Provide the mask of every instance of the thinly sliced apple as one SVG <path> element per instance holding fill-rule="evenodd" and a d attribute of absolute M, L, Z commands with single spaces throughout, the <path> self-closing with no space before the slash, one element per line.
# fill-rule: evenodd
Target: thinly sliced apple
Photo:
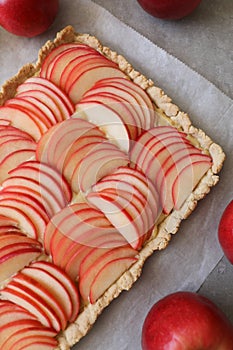
<path fill-rule="evenodd" d="M 104 143 L 102 142 L 89 152 L 82 161 L 78 168 L 78 172 L 74 171 L 71 181 L 71 186 L 75 191 L 78 184 L 82 192 L 86 192 L 97 182 L 103 177 L 111 173 L 119 167 L 122 166 L 127 166 L 129 162 L 127 155 L 123 152 L 119 150 L 116 146 L 110 143 Z M 90 168 L 95 169 L 95 171 L 90 171 Z"/>
<path fill-rule="evenodd" d="M 192 166 L 187 165 L 176 178 L 173 185 L 172 190 L 172 195 L 174 203 L 174 209 L 179 210 L 182 205 L 187 198 L 189 196 L 200 180 L 204 175 L 210 168 L 212 164 L 210 157 L 209 160 L 203 159 L 203 161 L 199 161 L 192 163 Z"/>
<path fill-rule="evenodd" d="M 85 46 L 86 47 L 87 45 L 76 43 L 65 43 L 53 48 L 50 52 L 45 58 L 43 61 L 42 68 L 41 66 L 40 76 L 46 78 L 47 76 L 49 67 L 52 62 L 58 55 L 66 50 L 72 49 L 74 48 L 77 50 Z"/>
<path fill-rule="evenodd" d="M 1 138 L 5 136 L 19 136 L 17 137 L 27 139 L 33 141 L 33 138 L 27 133 L 13 126 L 9 125 L 0 125 L 0 136 Z"/>
<path fill-rule="evenodd" d="M 102 268 L 95 277 L 91 285 L 89 298 L 91 303 L 94 304 L 112 284 L 126 271 L 135 263 L 137 262 L 137 258 L 131 257 L 121 257 L 123 258 L 118 258 L 109 262 L 109 263 L 102 267 Z"/>
<path fill-rule="evenodd" d="M 95 278 L 104 267 L 111 261 L 115 261 L 116 259 L 127 258 L 134 258 L 134 260 L 136 255 L 137 255 L 137 251 L 136 251 L 129 246 L 124 246 L 126 247 L 121 247 L 115 248 L 104 253 L 94 260 L 93 264 L 90 264 L 90 267 L 86 270 L 85 270 L 83 275 L 80 274 L 79 279 L 79 285 L 80 293 L 84 301 L 88 303 L 92 284 L 95 279 Z M 116 278 L 114 275 L 114 281 L 116 280 L 118 276 Z M 108 284 L 108 281 L 105 281 L 105 283 Z M 106 290 L 105 288 L 103 292 Z M 81 274 L 81 269 L 80 272 Z"/>
<path fill-rule="evenodd" d="M 85 103 L 81 101 L 76 107 L 77 109 L 77 114 L 73 115 L 76 117 L 81 117 L 86 119 L 90 122 L 95 124 L 102 130 L 103 130 L 109 139 L 119 147 L 122 151 L 128 152 L 130 148 L 130 138 L 129 133 L 120 115 L 106 105 L 96 102 L 92 102 L 90 101 Z"/>
<path fill-rule="evenodd" d="M 122 72 L 118 67 L 116 68 L 107 65 L 105 66 L 99 66 L 93 67 L 87 71 L 85 72 L 75 80 L 68 90 L 68 94 L 69 98 L 74 102 L 72 103 L 78 103 L 85 92 L 94 85 L 97 81 L 106 77 L 126 77 L 125 73 Z"/>
<path fill-rule="evenodd" d="M 72 322 L 76 319 L 79 312 L 80 304 L 80 299 L 77 286 L 71 280 L 64 271 L 52 264 L 48 262 L 42 261 L 38 261 L 33 263 L 33 266 L 41 269 L 46 271 L 55 277 L 66 289 L 69 294 L 72 304 L 72 313 L 70 317 L 69 321 Z"/>
<path fill-rule="evenodd" d="M 1 106 L 0 109 L 0 119 L 4 119 L 10 121 L 11 125 L 17 128 L 22 130 L 28 134 L 31 135 L 34 140 L 37 141 L 39 140 L 42 134 L 40 128 L 33 118 L 31 118 L 31 115 L 25 113 L 16 108 L 11 107 L 7 106 Z"/>
<path fill-rule="evenodd" d="M 193 153 L 185 156 L 181 158 L 167 170 L 163 179 L 161 186 L 161 190 L 160 192 L 163 209 L 166 214 L 169 214 L 172 209 L 173 209 L 174 205 L 172 190 L 175 181 L 177 177 L 179 177 L 184 168 L 188 167 L 192 168 L 192 164 L 201 162 L 202 161 L 210 165 L 210 160 L 209 156 L 202 154 L 199 152 L 196 153 Z"/>
<path fill-rule="evenodd" d="M 0 144 L 0 163 L 3 162 L 6 157 L 15 152 L 21 150 L 26 150 L 24 149 L 35 151 L 36 147 L 36 143 L 34 141 L 23 139 L 25 138 L 21 138 L 17 139 L 11 139 Z"/>

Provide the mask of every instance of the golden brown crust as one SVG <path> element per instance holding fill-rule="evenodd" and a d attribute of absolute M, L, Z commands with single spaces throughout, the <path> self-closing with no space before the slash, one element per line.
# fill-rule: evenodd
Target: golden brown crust
<path fill-rule="evenodd" d="M 133 284 L 140 276 L 144 262 L 155 250 L 165 249 L 171 238 L 171 235 L 176 233 L 182 220 L 188 217 L 195 208 L 199 200 L 202 199 L 219 180 L 218 174 L 222 167 L 225 157 L 224 153 L 220 146 L 216 144 L 201 130 L 194 127 L 191 122 L 188 115 L 180 110 L 160 88 L 155 86 L 152 81 L 134 69 L 126 59 L 109 48 L 102 46 L 98 39 L 87 34 L 77 34 L 70 25 L 58 33 L 54 41 L 48 41 L 42 48 L 39 53 L 37 63 L 25 65 L 16 76 L 9 80 L 5 83 L 0 94 L 0 104 L 2 104 L 8 99 L 14 96 L 17 86 L 29 77 L 38 73 L 40 69 L 44 59 L 53 48 L 63 43 L 76 41 L 84 43 L 94 48 L 119 65 L 120 69 L 126 73 L 134 82 L 142 87 L 148 93 L 155 105 L 156 112 L 160 119 L 161 124 L 170 124 L 188 134 L 205 152 L 210 154 L 213 160 L 212 168 L 210 169 L 187 199 L 179 211 L 174 211 L 168 216 L 163 218 L 160 223 L 155 229 L 151 239 L 143 248 L 139 253 L 139 260 L 113 284 L 95 304 L 88 304 L 79 315 L 74 323 L 70 324 L 65 331 L 62 332 L 57 336 L 59 343 L 57 350 L 68 350 L 84 336 L 91 328 L 99 315 L 109 304 L 114 299 L 124 290 L 129 290 Z"/>

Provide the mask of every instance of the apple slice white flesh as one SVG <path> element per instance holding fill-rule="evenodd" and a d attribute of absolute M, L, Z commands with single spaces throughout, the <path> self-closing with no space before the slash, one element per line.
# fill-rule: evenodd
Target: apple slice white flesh
<path fill-rule="evenodd" d="M 147 93 L 140 86 L 128 79 L 116 78 L 118 79 L 112 79 L 112 80 L 117 87 L 119 83 L 125 86 L 127 90 L 131 90 L 135 92 L 138 99 L 143 109 L 147 123 L 146 125 L 147 129 L 152 128 L 156 123 L 155 110 L 152 102 Z M 141 99 L 139 99 L 139 96 L 141 96 Z"/>
<path fill-rule="evenodd" d="M 42 302 L 40 305 L 35 298 L 33 292 L 29 293 L 25 292 L 25 290 L 21 288 L 11 280 L 5 288 L 1 290 L 1 297 L 5 299 L 6 300 L 8 300 L 17 305 L 19 305 L 27 310 L 39 321 L 46 327 L 53 327 L 53 323 L 51 321 L 50 315 L 48 315 L 48 312 Z M 58 326 L 57 324 L 55 328 L 59 329 L 59 324 Z"/>
<path fill-rule="evenodd" d="M 74 109 L 70 110 L 70 106 L 67 105 L 67 100 L 69 100 L 67 96 L 64 94 L 62 94 L 62 90 L 59 95 L 56 90 L 51 85 L 53 83 L 42 84 L 42 82 L 40 79 L 40 83 L 35 82 L 36 77 L 35 79 L 34 77 L 34 81 L 30 81 L 28 82 L 26 81 L 18 86 L 17 90 L 16 99 L 17 97 L 18 96 L 29 95 L 37 97 L 38 96 L 37 91 L 43 95 L 43 96 L 47 96 L 47 99 L 49 99 L 53 101 L 56 106 L 56 111 L 60 112 L 55 115 L 59 115 L 59 119 L 63 120 L 68 119 L 71 115 L 73 113 Z"/>
<path fill-rule="evenodd" d="M 56 333 L 47 328 L 43 327 L 38 324 L 38 326 L 30 327 L 29 325 L 27 329 L 21 329 L 14 332 L 14 330 L 12 334 L 3 344 L 5 350 L 23 350 L 21 349 L 28 350 L 38 349 L 45 350 L 50 350 L 54 349 L 57 345 L 57 340 L 53 337 L 55 337 Z"/>
<path fill-rule="evenodd" d="M 42 283 L 35 277 L 31 274 L 28 274 L 24 272 L 28 270 L 26 269 L 28 268 L 24 269 L 16 275 L 14 277 L 14 282 L 18 283 L 19 286 L 22 286 L 22 290 L 24 287 L 29 289 L 28 290 L 32 289 L 35 296 L 38 296 L 38 299 L 42 300 L 44 303 L 44 305 L 49 307 L 53 312 L 56 316 L 57 319 L 59 320 L 61 329 L 63 330 L 66 328 L 67 324 L 67 316 L 64 309 L 63 308 L 61 302 L 55 297 L 53 293 L 48 287 L 48 286 Z"/>
<path fill-rule="evenodd" d="M 68 90 L 68 94 L 69 98 L 74 102 L 72 103 L 78 103 L 85 92 L 94 85 L 97 81 L 106 77 L 126 77 L 125 73 L 122 72 L 118 67 L 116 68 L 109 66 L 96 66 L 98 67 L 93 67 L 85 72 L 75 80 Z"/>
<path fill-rule="evenodd" d="M 26 192 L 33 196 L 34 196 L 35 193 L 35 198 L 38 199 L 38 194 L 40 197 L 40 201 L 43 206 L 50 217 L 61 210 L 63 206 L 61 206 L 61 205 L 57 199 L 56 195 L 53 194 L 48 188 L 40 186 L 42 185 L 38 182 L 28 178 L 16 176 L 12 176 L 5 180 L 2 185 L 6 189 L 11 187 L 13 188 L 17 187 L 17 189 L 21 192 L 25 189 Z"/>
<path fill-rule="evenodd" d="M 118 88 L 114 86 L 109 85 L 107 86 L 100 84 L 100 87 L 98 80 L 97 83 L 89 90 L 85 93 L 84 98 L 88 97 L 93 95 L 93 93 L 98 94 L 111 94 L 119 98 L 125 102 L 127 102 L 127 104 L 134 112 L 134 117 L 139 130 L 144 129 L 144 116 L 143 111 L 140 105 L 134 95 L 130 92 L 124 89 Z M 100 80 L 102 81 L 106 80 L 104 79 L 105 80 Z"/>
<path fill-rule="evenodd" d="M 98 247 L 98 249 L 106 251 L 117 247 L 126 246 L 127 244 L 126 240 L 116 231 L 112 233 L 112 229 L 110 232 L 105 231 L 104 233 L 96 230 L 92 235 L 92 239 L 86 240 L 85 244 L 77 245 L 76 252 L 73 244 L 71 249 L 67 252 L 69 253 L 73 252 L 67 258 L 63 267 L 65 271 L 70 277 L 74 281 L 78 279 L 80 273 L 80 269 L 82 264 L 84 260 L 87 256 L 94 248 Z"/>
<path fill-rule="evenodd" d="M 93 205 L 104 213 L 104 214 L 112 224 L 123 236 L 127 241 L 134 249 L 138 249 L 141 244 L 141 236 L 146 232 L 140 232 L 137 225 L 135 224 L 134 219 L 127 209 L 129 202 L 123 198 L 113 194 L 107 193 L 102 194 L 97 192 L 90 192 L 87 196 L 87 200 Z M 133 206 L 131 206 L 131 210 L 135 210 Z"/>
<path fill-rule="evenodd" d="M 125 257 L 123 258 L 119 258 L 111 261 L 107 264 L 99 271 L 91 285 L 89 298 L 91 303 L 94 304 L 112 284 L 126 271 L 135 263 L 137 262 L 137 258 L 131 257 Z"/>
<path fill-rule="evenodd" d="M 10 233 L 5 233 L 5 234 L 0 236 L 0 249 L 6 246 L 11 244 L 24 243 L 30 244 L 39 248 L 41 248 L 41 244 L 36 240 L 26 236 L 23 234 L 19 232 L 15 231 L 14 233 L 14 231 Z"/>
<path fill-rule="evenodd" d="M 18 228 L 18 221 L 13 219 L 6 216 L 4 216 L 0 214 L 0 227 L 5 226 L 10 226 Z"/>
<path fill-rule="evenodd" d="M 48 71 L 50 64 L 59 54 L 67 50 L 75 48 L 76 50 L 80 48 L 80 44 L 81 46 L 82 47 L 87 45 L 76 43 L 65 43 L 53 48 L 53 49 L 46 57 L 43 62 L 40 73 L 41 78 L 42 77 L 47 78 Z"/>
<path fill-rule="evenodd" d="M 16 97 L 6 101 L 5 106 L 7 106 L 15 108 L 20 108 L 26 112 L 32 113 L 35 117 L 43 123 L 45 128 L 44 129 L 45 130 L 52 126 L 51 120 L 48 118 L 46 114 L 39 109 L 37 105 L 26 99 L 20 98 L 21 97 Z M 43 124 L 42 127 L 43 128 Z"/>
<path fill-rule="evenodd" d="M 77 114 L 74 115 L 74 117 L 79 117 L 87 119 L 90 122 L 98 126 L 102 130 L 104 131 L 108 138 L 118 146 L 122 150 L 129 153 L 130 145 L 130 138 L 128 130 L 119 114 L 118 114 L 110 108 L 100 103 L 96 102 L 81 102 L 76 106 L 77 110 Z"/>
<path fill-rule="evenodd" d="M 170 167 L 166 172 L 163 179 L 161 186 L 161 191 L 160 191 L 162 206 L 163 206 L 163 210 L 165 214 L 169 214 L 172 209 L 174 208 L 174 204 L 172 192 L 173 185 L 176 178 L 180 176 L 180 174 L 184 168 L 189 167 L 192 169 L 194 163 L 198 162 L 205 161 L 209 164 L 210 160 L 209 156 L 202 154 L 199 152 L 195 153 L 192 153 L 181 158 Z"/>
<path fill-rule="evenodd" d="M 0 119 L 4 119 L 8 120 L 11 124 L 13 126 L 17 128 L 22 130 L 32 136 L 32 137 L 35 141 L 39 140 L 42 134 L 40 128 L 33 118 L 31 118 L 31 115 L 26 114 L 26 113 L 19 110 L 19 109 L 7 106 L 1 106 L 0 109 Z"/>
<path fill-rule="evenodd" d="M 58 94 L 59 99 L 63 102 L 66 107 L 66 108 L 70 115 L 72 115 L 74 112 L 74 106 L 65 93 L 57 86 L 50 80 L 43 78 L 36 76 L 38 77 L 32 77 L 27 79 L 26 82 L 27 83 L 33 83 L 45 86 L 49 89 L 53 91 L 57 96 Z"/>
<path fill-rule="evenodd" d="M 17 215 L 17 210 L 19 210 L 25 214 L 27 216 L 35 230 L 37 239 L 42 240 L 43 238 L 43 234 L 45 230 L 48 221 L 45 215 L 44 215 L 36 208 L 30 204 L 18 199 L 9 199 L 5 198 L 7 199 L 1 199 L 0 202 L 0 212 L 2 213 L 4 208 L 6 213 L 7 209 L 7 208 L 11 208 L 13 212 L 15 209 L 15 215 Z M 30 236 L 30 232 L 26 232 L 29 234 Z"/>
<path fill-rule="evenodd" d="M 70 322 L 74 322 L 78 315 L 80 306 L 80 299 L 77 286 L 71 280 L 64 271 L 53 264 L 43 261 L 38 261 L 33 263 L 33 266 L 45 271 L 50 274 L 54 276 L 66 289 L 68 293 L 71 300 L 72 306 L 72 311 L 71 315 L 69 319 Z"/>
<path fill-rule="evenodd" d="M 77 172 L 74 171 L 71 181 L 71 187 L 75 190 L 74 186 L 78 183 L 82 192 L 86 192 L 97 182 L 102 178 L 112 172 L 116 169 L 121 166 L 127 166 L 129 162 L 126 154 L 118 149 L 116 146 L 110 143 L 100 143 L 85 156 L 80 165 Z M 90 170 L 91 168 L 96 170 L 91 172 Z"/>
<path fill-rule="evenodd" d="M 80 293 L 84 301 L 84 302 L 88 302 L 92 284 L 98 274 L 108 263 L 117 259 L 126 258 L 134 258 L 134 260 L 137 253 L 137 252 L 129 246 L 123 246 L 125 247 L 120 247 L 112 249 L 113 250 L 108 251 L 101 255 L 95 260 L 85 272 L 82 276 L 80 273 L 79 280 L 79 287 Z M 114 282 L 116 279 L 114 275 L 114 277 Z M 108 285 L 108 280 L 107 282 L 105 281 Z M 102 290 L 105 291 L 106 289 Z"/>
<path fill-rule="evenodd" d="M 9 120 L 3 119 L 1 117 L 0 122 L 0 126 L 10 126 L 10 124 L 11 124 Z"/>
<path fill-rule="evenodd" d="M 138 136 L 138 128 L 134 115 L 131 111 L 128 105 L 121 99 L 116 96 L 110 94 L 104 93 L 106 94 L 94 94 L 90 96 L 84 97 L 82 98 L 81 102 L 84 103 L 89 103 L 87 102 L 95 103 L 99 103 L 105 105 L 112 110 L 118 114 L 124 123 L 128 131 L 129 137 L 130 139 L 135 140 Z M 77 106 L 79 105 L 78 103 Z"/>
<path fill-rule="evenodd" d="M 11 153 L 11 154 L 4 158 L 4 159 L 1 163 L 0 182 L 1 183 L 9 177 L 9 175 L 10 171 L 24 162 L 31 159 L 35 157 L 35 151 L 30 149 L 21 149 Z"/>
<path fill-rule="evenodd" d="M 58 86 L 62 89 L 64 89 L 69 74 L 77 64 L 85 60 L 86 60 L 90 57 L 98 57 L 100 54 L 95 50 L 91 48 L 82 48 L 84 49 L 76 50 L 68 50 L 62 53 L 61 55 L 57 56 L 56 60 L 53 61 L 53 65 L 51 65 L 50 71 L 48 79 Z"/>
<path fill-rule="evenodd" d="M 33 181 L 38 184 L 41 195 L 42 198 L 46 198 L 45 194 L 48 192 L 54 193 L 61 208 L 67 205 L 67 202 L 63 192 L 62 182 L 57 182 L 56 178 L 55 178 L 48 173 L 42 170 L 38 167 L 34 167 L 29 165 L 24 164 L 24 166 L 20 166 L 14 169 L 9 173 L 13 177 L 23 178 L 28 179 L 29 182 Z"/>
<path fill-rule="evenodd" d="M 34 90 L 29 90 L 22 92 L 18 93 L 17 96 L 24 99 L 29 97 L 34 98 L 39 100 L 47 106 L 52 112 L 57 123 L 58 122 L 63 121 L 63 115 L 57 104 L 51 97 L 49 93 L 45 93 L 45 92 L 38 89 L 32 89 Z"/>
<path fill-rule="evenodd" d="M 207 171 L 210 169 L 211 165 L 211 159 L 208 160 L 198 161 L 194 163 L 192 163 L 192 166 L 187 165 L 181 172 L 177 177 L 174 182 L 172 190 L 172 195 L 174 203 L 174 209 L 179 210 L 182 205 L 187 198 Z"/>
<path fill-rule="evenodd" d="M 0 261 L 0 281 L 1 283 L 12 277 L 12 276 L 37 258 L 41 255 L 41 249 L 32 246 L 28 244 L 21 245 L 19 244 L 13 249 L 8 249 L 3 256 L 1 251 L 0 254 L 1 254 Z"/>
<path fill-rule="evenodd" d="M 97 54 L 96 50 L 88 46 L 83 44 L 79 44 L 78 46 L 74 47 L 64 50 L 55 56 L 53 58 L 50 62 L 49 66 L 46 73 L 46 77 L 44 78 L 51 80 L 53 79 L 54 82 L 60 86 L 60 76 L 65 69 L 72 61 L 81 56 L 92 53 L 93 54 Z"/>
<path fill-rule="evenodd" d="M 8 156 L 14 152 L 21 150 L 26 150 L 24 149 L 35 151 L 36 147 L 36 143 L 33 141 L 22 138 L 16 139 L 11 139 L 0 144 L 0 163 Z"/>
<path fill-rule="evenodd" d="M 33 138 L 27 133 L 13 126 L 9 125 L 0 125 L 0 136 L 1 138 L 5 136 L 17 136 L 25 139 L 32 140 L 33 142 Z"/>

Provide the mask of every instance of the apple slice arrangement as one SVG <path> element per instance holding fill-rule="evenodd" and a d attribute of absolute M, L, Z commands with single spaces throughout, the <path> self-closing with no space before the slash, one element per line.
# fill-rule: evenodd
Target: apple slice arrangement
<path fill-rule="evenodd" d="M 150 241 L 156 238 L 157 226 L 174 211 L 179 211 L 205 174 L 212 170 L 213 160 L 209 152 L 185 132 L 171 124 L 161 125 L 161 113 L 145 90 L 139 85 L 114 61 L 95 48 L 83 42 L 63 42 L 49 50 L 37 72 L 19 83 L 13 95 L 6 99 L 0 109 L 0 265 L 1 298 L 0 303 L 0 329 L 5 333 L 0 342 L 1 347 L 5 350 L 18 349 L 53 349 L 59 346 L 60 336 L 85 308 L 96 304 L 111 286 L 140 261 L 140 254 Z M 69 347 L 79 339 L 80 335 L 68 342 Z"/>

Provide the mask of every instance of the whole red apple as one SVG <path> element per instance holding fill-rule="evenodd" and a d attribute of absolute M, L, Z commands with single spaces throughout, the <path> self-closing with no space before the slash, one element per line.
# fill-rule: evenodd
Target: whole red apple
<path fill-rule="evenodd" d="M 232 265 L 233 263 L 233 199 L 227 206 L 224 211 L 221 218 L 218 229 L 218 235 L 219 241 L 224 253 L 231 263 Z"/>
<path fill-rule="evenodd" d="M 219 350 L 233 350 L 233 327 L 221 310 L 212 302 L 207 298 L 191 292 L 176 292 L 165 297 L 156 303 L 149 312 L 144 322 L 142 330 L 142 349 L 145 350 Z"/>
<path fill-rule="evenodd" d="M 202 0 L 138 0 L 139 3 L 145 11 L 156 17 L 162 18 L 165 19 L 179 19 L 188 15 L 198 6 L 201 1 Z"/>
<path fill-rule="evenodd" d="M 19 36 L 33 37 L 42 33 L 46 31 L 53 22 L 57 14 L 59 7 L 59 0 L 0 0 L 0 25 L 8 31 Z"/>

